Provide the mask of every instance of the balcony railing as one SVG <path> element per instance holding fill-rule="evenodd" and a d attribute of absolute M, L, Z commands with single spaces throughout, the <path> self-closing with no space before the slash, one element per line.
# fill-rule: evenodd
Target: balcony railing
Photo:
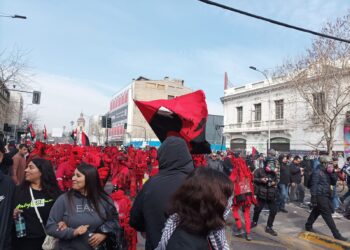
<path fill-rule="evenodd" d="M 269 122 L 267 121 L 249 121 L 251 122 L 242 123 L 230 124 L 225 126 L 224 128 L 224 132 L 246 132 L 263 131 L 267 131 L 269 126 Z M 287 121 L 285 120 L 271 120 L 270 123 L 270 130 L 289 130 L 290 128 Z"/>

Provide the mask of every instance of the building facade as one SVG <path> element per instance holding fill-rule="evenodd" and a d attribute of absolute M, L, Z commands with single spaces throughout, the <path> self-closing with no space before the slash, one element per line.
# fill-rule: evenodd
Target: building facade
<path fill-rule="evenodd" d="M 10 93 L 6 87 L 4 86 L 6 85 L 0 85 L 0 138 L 1 140 L 4 136 L 4 125 L 6 122 L 7 115 L 7 111 L 9 106 L 10 100 Z"/>
<path fill-rule="evenodd" d="M 224 95 L 221 99 L 224 107 L 224 127 L 223 132 L 226 139 L 226 146 L 236 151 L 245 152 L 251 152 L 254 146 L 259 152 L 266 153 L 268 148 L 268 138 L 270 138 L 270 147 L 280 152 L 289 152 L 297 154 L 306 154 L 312 150 L 327 151 L 323 138 L 322 127 L 313 120 L 309 115 L 312 111 L 310 106 L 297 92 L 290 83 L 276 80 L 267 80 L 249 84 L 239 87 L 226 89 Z M 333 151 L 344 151 L 344 133 L 345 115 L 341 115 L 339 124 L 336 129 Z M 320 101 L 317 97 L 314 101 Z"/>
<path fill-rule="evenodd" d="M 206 140 L 210 143 L 212 151 L 218 151 L 225 150 L 226 146 L 225 137 L 223 136 L 223 132 L 224 116 L 220 115 L 213 115 L 209 114 L 208 117 L 206 124 Z"/>
<path fill-rule="evenodd" d="M 89 122 L 89 130 L 88 134 L 90 142 L 90 144 L 100 146 L 100 145 L 104 145 L 106 141 L 106 128 L 102 128 L 102 124 L 101 122 L 102 116 L 100 115 L 94 115 L 90 117 Z"/>
<path fill-rule="evenodd" d="M 146 145 L 159 146 L 160 142 L 148 124 L 139 110 L 134 103 L 133 99 L 138 100 L 147 101 L 161 99 L 169 99 L 192 92 L 190 88 L 184 87 L 184 80 L 170 79 L 169 77 L 159 80 L 153 80 L 143 77 L 139 77 L 130 84 L 115 94 L 110 103 L 109 113 L 108 115 L 112 121 L 112 128 L 108 129 L 108 141 L 114 144 L 129 144 L 131 143 L 138 147 Z"/>

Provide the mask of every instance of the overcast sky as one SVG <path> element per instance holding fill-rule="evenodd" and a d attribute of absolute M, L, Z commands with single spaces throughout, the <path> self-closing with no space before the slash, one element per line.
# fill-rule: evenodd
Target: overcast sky
<path fill-rule="evenodd" d="M 207 5 L 195 0 L 73 0 L 0 0 L 0 13 L 27 15 L 27 20 L 0 18 L 0 51 L 16 48 L 29 52 L 27 59 L 34 77 L 31 87 L 42 91 L 42 104 L 37 108 L 41 125 L 45 124 L 49 128 L 66 126 L 70 128 L 69 122 L 78 118 L 80 112 L 90 115 L 104 113 L 108 110 L 108 104 L 113 94 L 141 75 L 151 79 L 161 79 L 166 76 L 185 80 L 186 85 L 194 90 L 203 89 L 207 97 L 209 113 L 222 115 L 222 107 L 219 98 L 223 96 L 223 86 L 224 72 L 228 73 L 230 82 L 237 86 L 262 79 L 261 75 L 249 69 L 250 65 L 270 72 L 285 59 L 302 54 L 311 44 L 313 36 L 296 31 L 287 29 Z M 319 31 L 324 23 L 346 14 L 350 6 L 350 0 L 291 0 L 287 1 L 273 0 L 221 0 L 220 3 L 292 24 Z"/>

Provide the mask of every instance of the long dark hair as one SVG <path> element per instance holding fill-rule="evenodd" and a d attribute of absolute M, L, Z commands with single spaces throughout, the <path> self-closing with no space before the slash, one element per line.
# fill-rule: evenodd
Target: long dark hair
<path fill-rule="evenodd" d="M 179 226 L 185 230 L 191 233 L 203 235 L 207 235 L 210 231 L 219 229 L 225 226 L 225 221 L 223 217 L 228 201 L 228 198 L 233 194 L 233 185 L 231 181 L 224 173 L 208 168 L 197 168 L 190 174 L 180 188 L 174 193 L 171 204 L 170 214 L 177 213 L 180 218 Z"/>
<path fill-rule="evenodd" d="M 39 170 L 41 173 L 40 182 L 42 190 L 47 196 L 53 199 L 57 199 L 58 196 L 62 193 L 58 185 L 54 171 L 51 162 L 45 159 L 41 158 L 35 158 L 31 160 Z M 22 189 L 26 188 L 30 186 L 30 182 L 25 180 L 24 180 L 21 185 Z"/>
<path fill-rule="evenodd" d="M 84 190 L 86 194 L 86 198 L 95 211 L 96 211 L 100 218 L 105 219 L 101 212 L 99 204 L 102 200 L 108 202 L 108 195 L 103 189 L 100 183 L 99 173 L 98 172 L 96 168 L 84 162 L 81 163 L 81 164 L 77 166 L 77 170 L 85 176 L 85 186 Z M 68 198 L 72 205 L 72 198 L 75 192 L 74 190 L 70 190 L 68 193 Z"/>

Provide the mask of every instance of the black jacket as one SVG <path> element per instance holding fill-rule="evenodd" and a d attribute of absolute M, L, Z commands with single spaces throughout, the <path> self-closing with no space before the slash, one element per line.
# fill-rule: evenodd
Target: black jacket
<path fill-rule="evenodd" d="M 226 175 L 230 176 L 232 171 L 233 167 L 230 157 L 226 157 L 223 162 L 223 170 Z"/>
<path fill-rule="evenodd" d="M 290 182 L 293 183 L 300 184 L 302 179 L 301 173 L 300 166 L 295 164 L 296 163 L 292 162 L 289 167 L 290 173 Z"/>
<path fill-rule="evenodd" d="M 184 140 L 178 137 L 171 136 L 164 141 L 158 150 L 159 169 L 159 173 L 146 182 L 139 194 L 137 196 L 133 204 L 130 215 L 130 225 L 138 231 L 142 232 L 146 232 L 146 249 L 152 250 L 156 248 L 160 240 L 164 224 L 167 218 L 167 212 L 170 199 L 174 193 L 183 182 L 187 176 L 194 168 L 191 156 Z"/>
<path fill-rule="evenodd" d="M 191 234 L 184 230 L 179 228 L 177 228 L 169 239 L 166 250 L 209 250 L 210 248 L 209 246 L 209 242 L 206 236 L 203 236 Z"/>
<path fill-rule="evenodd" d="M 0 171 L 0 227 L 0 250 L 7 250 L 11 249 L 11 232 L 13 220 L 12 219 L 12 202 L 15 186 L 10 177 L 5 175 Z"/>
<path fill-rule="evenodd" d="M 290 173 L 289 166 L 285 163 L 281 163 L 280 166 L 280 179 L 279 183 L 281 184 L 288 185 L 290 182 Z"/>
<path fill-rule="evenodd" d="M 331 197 L 332 193 L 330 186 L 332 185 L 336 185 L 336 184 L 338 177 L 336 173 L 329 174 L 323 166 L 319 165 L 318 165 L 316 169 L 312 174 L 311 181 L 311 187 L 310 191 L 312 196 L 317 195 L 315 196 L 320 196 Z"/>
<path fill-rule="evenodd" d="M 11 155 L 7 153 L 5 153 L 3 158 L 1 162 L 0 163 L 0 171 L 1 171 L 6 175 L 10 175 L 10 173 L 9 172 L 13 164 L 13 161 Z"/>
<path fill-rule="evenodd" d="M 278 180 L 277 176 L 275 172 L 267 172 L 264 168 L 260 168 L 254 171 L 254 187 L 255 195 L 260 199 L 265 200 L 272 201 L 276 199 L 277 191 L 277 180 Z M 263 178 L 267 178 L 270 180 L 266 183 L 262 182 L 261 179 Z M 272 185 L 273 181 L 275 185 Z"/>

